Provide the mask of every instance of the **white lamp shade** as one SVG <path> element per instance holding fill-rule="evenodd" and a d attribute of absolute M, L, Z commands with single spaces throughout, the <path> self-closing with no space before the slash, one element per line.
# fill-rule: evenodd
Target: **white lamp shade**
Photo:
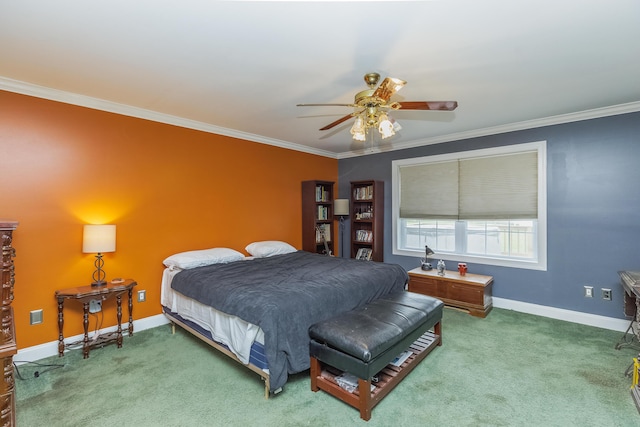
<path fill-rule="evenodd" d="M 116 225 L 84 225 L 83 236 L 83 253 L 98 253 L 115 252 L 116 248 Z"/>
<path fill-rule="evenodd" d="M 359 141 L 365 141 L 366 139 L 366 132 L 363 119 L 362 116 L 357 116 L 355 121 L 350 131 L 353 136 L 353 139 Z"/>
<path fill-rule="evenodd" d="M 349 216 L 349 199 L 335 199 L 334 202 L 334 215 L 341 216 Z"/>
<path fill-rule="evenodd" d="M 378 128 L 383 140 L 396 134 L 393 128 L 393 125 L 386 114 L 382 113 L 380 116 L 379 121 L 379 126 Z"/>

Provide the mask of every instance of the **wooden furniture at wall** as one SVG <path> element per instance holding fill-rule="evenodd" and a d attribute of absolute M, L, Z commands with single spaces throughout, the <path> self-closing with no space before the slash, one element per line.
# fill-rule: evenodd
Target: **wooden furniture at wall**
<path fill-rule="evenodd" d="M 623 306 L 625 316 L 630 317 L 630 323 L 627 329 L 615 347 L 617 349 L 627 346 L 637 348 L 640 341 L 640 271 L 619 271 L 622 286 L 624 291 Z M 633 379 L 632 386 L 630 391 L 634 402 L 638 411 L 640 412 L 640 354 L 632 360 L 634 361 L 627 373 L 631 370 Z"/>
<path fill-rule="evenodd" d="M 311 180 L 302 182 L 302 249 L 306 251 L 314 253 L 327 254 L 327 247 L 330 253 L 335 253 L 334 246 L 333 204 L 334 198 L 334 191 L 333 193 L 334 182 L 326 181 Z"/>
<path fill-rule="evenodd" d="M 630 319 L 629 326 L 615 347 L 617 349 L 627 346 L 636 347 L 640 344 L 640 271 L 619 271 L 622 287 L 624 291 L 623 298 L 623 309 L 625 316 Z"/>
<path fill-rule="evenodd" d="M 64 341 L 63 331 L 64 319 L 64 300 L 68 299 L 80 301 L 83 305 L 83 326 L 84 330 L 83 345 L 83 358 L 88 358 L 90 348 L 103 345 L 116 341 L 118 349 L 122 347 L 123 338 L 121 325 L 122 315 L 122 295 L 126 293 L 128 296 L 128 330 L 129 336 L 133 336 L 133 321 L 132 312 L 133 308 L 132 299 L 132 291 L 137 284 L 133 279 L 128 279 L 121 283 L 109 283 L 103 286 L 85 286 L 69 288 L 55 291 L 55 293 L 58 303 L 58 316 L 59 338 L 58 349 L 59 357 L 63 356 L 66 345 Z M 104 301 L 112 297 L 116 297 L 117 311 L 117 331 L 98 335 L 91 343 L 89 340 L 88 334 L 90 303 L 93 300 Z"/>
<path fill-rule="evenodd" d="M 0 334 L 0 357 L 3 369 L 3 379 L 0 383 L 0 425 L 5 426 L 15 426 L 15 384 L 13 362 L 13 357 L 17 352 L 17 348 L 12 304 L 15 279 L 14 264 L 15 250 L 12 245 L 13 233 L 19 223 L 15 221 L 0 220 L 0 243 L 2 251 L 0 278 L 2 289 L 0 312 L 1 329 Z"/>
<path fill-rule="evenodd" d="M 350 247 L 351 257 L 383 262 L 384 238 L 384 181 L 366 180 L 368 181 L 351 181 L 351 242 Z"/>
<path fill-rule="evenodd" d="M 409 271 L 409 291 L 415 292 L 435 297 L 443 301 L 446 305 L 464 310 L 475 316 L 484 318 L 492 310 L 492 289 L 493 277 L 468 273 L 462 276 L 456 271 L 445 270 L 445 276 L 438 275 L 436 269 L 425 271 L 419 267 Z"/>

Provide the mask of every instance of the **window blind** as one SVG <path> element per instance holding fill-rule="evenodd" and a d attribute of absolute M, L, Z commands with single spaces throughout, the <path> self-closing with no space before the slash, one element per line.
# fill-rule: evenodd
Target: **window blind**
<path fill-rule="evenodd" d="M 444 162 L 405 166 L 400 166 L 400 218 L 429 219 L 458 219 L 458 186 L 459 169 L 458 160 Z"/>
<path fill-rule="evenodd" d="M 537 218 L 537 151 L 513 154 L 460 160 L 460 172 L 459 219 L 504 219 Z"/>
<path fill-rule="evenodd" d="M 460 219 L 464 220 L 537 218 L 538 182 L 538 166 L 537 151 L 462 159 L 450 161 L 406 166 L 399 167 L 400 179 L 400 217 L 422 219 Z"/>

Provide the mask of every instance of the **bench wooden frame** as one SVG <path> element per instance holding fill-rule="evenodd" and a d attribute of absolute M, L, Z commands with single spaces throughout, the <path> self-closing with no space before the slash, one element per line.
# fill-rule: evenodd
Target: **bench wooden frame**
<path fill-rule="evenodd" d="M 312 356 L 311 359 L 310 373 L 311 379 L 311 390 L 315 392 L 322 390 L 328 393 L 359 410 L 361 418 L 367 421 L 371 418 L 371 410 L 403 379 L 437 346 L 442 346 L 441 323 L 434 324 L 433 332 L 427 331 L 414 342 L 409 348 L 412 354 L 401 366 L 397 367 L 389 364 L 378 374 L 378 381 L 374 383 L 373 390 L 369 393 L 360 393 L 361 390 L 371 390 L 372 379 L 358 379 L 358 389 L 352 393 L 340 387 L 335 379 L 335 375 L 325 368 L 329 366 Z"/>

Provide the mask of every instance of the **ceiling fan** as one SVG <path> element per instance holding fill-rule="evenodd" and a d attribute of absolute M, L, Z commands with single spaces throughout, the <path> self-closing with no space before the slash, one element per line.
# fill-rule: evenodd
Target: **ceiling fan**
<path fill-rule="evenodd" d="M 386 77 L 379 86 L 375 88 L 381 76 L 377 73 L 369 73 L 364 75 L 364 80 L 370 89 L 359 92 L 355 95 L 354 103 L 348 104 L 297 104 L 297 106 L 343 106 L 355 108 L 353 112 L 323 127 L 321 131 L 330 129 L 353 117 L 357 117 L 350 131 L 356 141 L 366 141 L 366 131 L 371 128 L 377 128 L 383 139 L 393 136 L 401 127 L 394 119 L 389 117 L 387 112 L 391 110 L 427 110 L 450 111 L 456 109 L 458 105 L 457 101 L 416 101 L 390 102 L 391 96 L 403 87 L 407 82 L 396 78 Z"/>

